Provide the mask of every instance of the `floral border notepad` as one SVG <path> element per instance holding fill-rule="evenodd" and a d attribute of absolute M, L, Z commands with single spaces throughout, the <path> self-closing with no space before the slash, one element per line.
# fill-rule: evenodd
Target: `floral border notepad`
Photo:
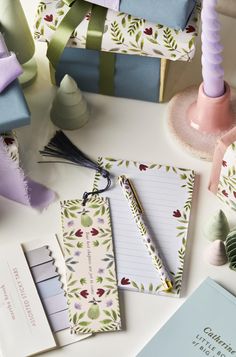
<path fill-rule="evenodd" d="M 112 188 L 104 194 L 110 198 L 111 214 L 117 267 L 118 283 L 121 288 L 142 292 L 161 295 L 174 296 L 179 297 L 181 288 L 188 230 L 195 174 L 193 170 L 155 164 L 149 164 L 132 161 L 101 158 L 97 159 L 100 166 L 110 171 L 112 175 Z M 132 180 L 144 210 L 149 228 L 152 233 L 157 245 L 174 280 L 175 289 L 170 292 L 163 292 L 159 276 L 146 250 L 138 231 L 126 201 L 117 182 L 117 177 L 123 173 Z M 94 188 L 100 188 L 104 187 L 104 179 L 97 173 L 95 177 Z"/>

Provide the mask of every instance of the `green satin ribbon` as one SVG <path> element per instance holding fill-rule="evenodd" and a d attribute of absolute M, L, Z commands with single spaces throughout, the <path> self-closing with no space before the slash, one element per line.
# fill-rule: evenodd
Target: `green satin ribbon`
<path fill-rule="evenodd" d="M 102 46 L 102 40 L 107 12 L 108 9 L 105 8 L 97 5 L 93 5 L 91 15 L 90 21 L 88 27 L 86 39 L 86 48 L 89 49 L 96 50 L 100 51 Z"/>
<path fill-rule="evenodd" d="M 92 5 L 84 0 L 63 0 L 67 5 L 71 6 L 70 10 L 65 16 L 59 25 L 48 46 L 47 56 L 52 66 L 56 68 L 61 56 L 72 33 L 83 20 L 87 13 L 91 10 L 91 17 L 89 22 L 86 40 L 86 49 L 101 51 L 102 41 L 106 17 L 108 9 L 97 5 Z M 107 95 L 114 95 L 114 85 L 115 63 L 115 55 L 111 53 L 100 52 L 100 62 L 99 93 Z M 51 77 L 54 77 L 53 73 Z"/>
<path fill-rule="evenodd" d="M 116 57 L 114 53 L 105 52 L 101 52 L 100 55 L 100 67 L 99 88 L 99 92 L 102 94 L 107 95 L 114 96 L 115 92 L 114 77 L 115 79 L 115 67 Z"/>
<path fill-rule="evenodd" d="M 61 56 L 72 33 L 83 20 L 88 12 L 90 11 L 92 5 L 86 1 L 80 0 L 76 0 L 72 5 L 70 9 L 61 22 L 58 27 L 50 41 L 47 52 L 47 57 L 55 69 Z"/>
<path fill-rule="evenodd" d="M 91 14 L 91 18 L 89 23 L 86 40 L 86 48 L 94 50 L 101 51 L 105 22 L 108 9 L 97 5 L 93 5 Z M 113 53 L 101 52 L 100 55 L 100 64 L 99 71 L 100 69 L 99 84 L 99 93 L 107 95 L 114 95 L 114 83 L 115 61 L 115 56 Z"/>

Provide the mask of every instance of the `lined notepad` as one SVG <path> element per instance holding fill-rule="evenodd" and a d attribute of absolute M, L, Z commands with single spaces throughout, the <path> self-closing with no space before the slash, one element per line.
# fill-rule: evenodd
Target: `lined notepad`
<path fill-rule="evenodd" d="M 103 194 L 110 198 L 113 233 L 114 237 L 118 279 L 120 287 L 127 289 L 155 294 L 179 296 L 182 282 L 183 268 L 192 198 L 195 173 L 191 170 L 178 168 L 154 164 L 146 164 L 137 162 L 121 160 L 117 160 L 109 158 L 98 158 L 99 165 L 111 171 L 113 184 L 110 190 Z M 116 178 L 123 173 L 132 180 L 136 189 L 145 213 L 146 220 L 155 241 L 175 282 L 175 289 L 170 292 L 163 292 L 160 279 L 158 274 L 143 243 L 134 221 L 126 200 L 121 191 L 121 190 Z M 95 177 L 94 187 L 104 188 L 105 180 L 97 173 Z"/>

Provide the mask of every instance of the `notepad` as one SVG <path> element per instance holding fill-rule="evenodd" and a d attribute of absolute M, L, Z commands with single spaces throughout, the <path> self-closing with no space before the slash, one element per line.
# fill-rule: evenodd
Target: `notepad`
<path fill-rule="evenodd" d="M 113 230 L 118 280 L 120 289 L 121 288 L 154 294 L 173 296 L 179 297 L 182 283 L 184 260 L 186 248 L 195 174 L 193 170 L 155 164 L 149 164 L 124 160 L 118 160 L 110 158 L 99 158 L 98 162 L 100 166 L 110 171 L 112 175 L 112 185 L 111 189 L 103 194 L 110 198 L 112 224 Z M 143 243 L 125 198 L 122 193 L 119 184 L 117 184 L 117 177 L 123 173 L 132 180 L 136 189 L 145 213 L 147 225 L 152 233 L 157 246 L 161 253 L 174 281 L 175 287 L 171 292 L 163 292 L 161 282 L 158 274 Z M 94 188 L 104 188 L 106 181 L 97 173 L 95 177 Z"/>

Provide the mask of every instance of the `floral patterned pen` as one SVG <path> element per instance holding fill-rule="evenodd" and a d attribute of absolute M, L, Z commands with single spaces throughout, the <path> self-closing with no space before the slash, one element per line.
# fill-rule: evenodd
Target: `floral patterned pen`
<path fill-rule="evenodd" d="M 143 211 L 138 199 L 135 191 L 129 179 L 124 175 L 118 176 L 118 181 L 127 200 L 136 224 L 141 235 L 148 252 L 152 259 L 152 261 L 160 276 L 161 281 L 163 285 L 164 291 L 168 291 L 172 290 L 173 286 L 170 276 L 164 265 L 157 248 L 155 246 L 152 238 L 144 221 L 143 215 Z"/>

